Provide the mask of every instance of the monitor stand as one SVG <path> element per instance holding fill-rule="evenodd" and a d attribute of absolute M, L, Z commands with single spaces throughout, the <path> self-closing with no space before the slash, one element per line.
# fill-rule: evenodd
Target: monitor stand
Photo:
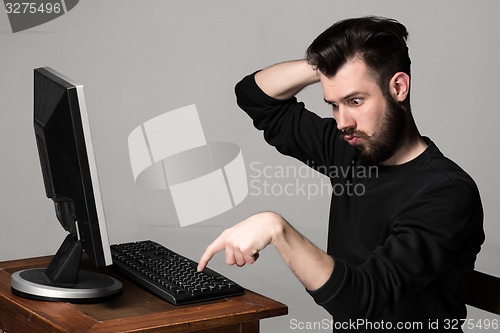
<path fill-rule="evenodd" d="M 80 265 L 83 251 L 82 244 L 71 235 L 68 235 L 47 268 L 42 268 L 28 269 L 16 272 L 12 274 L 11 283 L 11 288 L 14 294 L 26 298 L 38 300 L 77 303 L 89 303 L 100 302 L 111 298 L 119 294 L 122 290 L 122 283 L 116 279 L 100 273 L 82 270 L 80 270 Z"/>

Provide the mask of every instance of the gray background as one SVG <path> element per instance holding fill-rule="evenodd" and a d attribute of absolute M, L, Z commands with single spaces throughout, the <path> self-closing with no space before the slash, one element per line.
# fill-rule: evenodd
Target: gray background
<path fill-rule="evenodd" d="M 259 176 L 252 164 L 277 169 L 301 164 L 279 154 L 266 144 L 247 116 L 236 106 L 233 91 L 234 84 L 245 75 L 255 70 L 284 60 L 301 58 L 312 39 L 334 22 L 342 18 L 375 14 L 396 18 L 405 24 L 410 32 L 409 44 L 412 60 L 412 98 L 414 115 L 421 132 L 434 140 L 444 153 L 468 171 L 477 182 L 483 198 L 487 239 L 477 261 L 477 269 L 500 277 L 499 205 L 496 197 L 500 181 L 496 170 L 500 158 L 497 129 L 499 123 L 497 79 L 500 75 L 500 1 L 318 1 L 275 1 L 193 0 L 163 1 L 85 0 L 60 18 L 24 32 L 12 34 L 5 11 L 0 12 L 0 152 L 2 159 L 0 165 L 0 260 L 5 260 L 53 254 L 66 235 L 56 221 L 51 202 L 45 197 L 32 125 L 32 72 L 35 67 L 49 66 L 84 84 L 111 243 L 142 239 L 154 239 L 196 260 L 200 257 L 207 245 L 224 229 L 259 211 L 272 210 L 282 213 L 295 227 L 320 247 L 325 248 L 329 200 L 327 192 L 309 198 L 300 192 L 290 195 L 256 195 L 256 189 L 236 208 L 210 220 L 180 229 L 168 191 L 145 191 L 134 184 L 128 156 L 127 137 L 134 128 L 152 117 L 189 104 L 196 104 L 208 141 L 234 142 L 242 148 L 249 179 L 281 186 L 297 181 L 291 176 Z M 282 301 L 289 306 L 289 316 L 262 321 L 262 332 L 289 332 L 290 320 L 315 321 L 330 318 L 326 311 L 316 306 L 273 248 L 269 246 L 254 265 L 241 268 L 225 266 L 223 254 L 216 255 L 210 266 L 252 290 Z M 299 97 L 322 116 L 329 116 L 329 107 L 323 102 L 320 86 L 304 90 Z M 312 174 L 299 181 L 320 185 L 326 180 Z M 489 317 L 485 312 L 470 310 L 469 317 L 475 320 Z"/>

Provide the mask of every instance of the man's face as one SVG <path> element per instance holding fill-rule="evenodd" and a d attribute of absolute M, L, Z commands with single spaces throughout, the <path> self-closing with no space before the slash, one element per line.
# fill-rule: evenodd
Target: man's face
<path fill-rule="evenodd" d="M 361 158 L 370 163 L 379 164 L 390 158 L 395 153 L 401 140 L 406 120 L 406 113 L 394 103 L 388 103 L 374 76 L 370 72 L 362 60 L 354 59 L 341 67 L 335 76 L 328 78 L 321 74 L 321 82 L 325 101 L 332 105 L 333 115 L 337 122 L 338 129 L 343 131 L 341 138 L 359 150 Z"/>

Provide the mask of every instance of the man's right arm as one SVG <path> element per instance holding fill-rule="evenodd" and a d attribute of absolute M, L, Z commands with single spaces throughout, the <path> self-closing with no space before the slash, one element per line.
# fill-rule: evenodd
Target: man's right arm
<path fill-rule="evenodd" d="M 304 60 L 296 60 L 276 64 L 262 70 L 255 75 L 255 80 L 260 89 L 269 96 L 276 99 L 285 100 L 293 97 L 306 86 L 319 82 L 319 76 L 316 70 Z"/>
<path fill-rule="evenodd" d="M 245 77 L 235 85 L 236 100 L 239 107 L 251 117 L 256 128 L 263 131 L 265 140 L 282 154 L 293 157 L 314 168 L 320 170 L 320 166 L 328 166 L 332 164 L 337 134 L 337 127 L 333 118 L 323 118 L 316 114 L 307 110 L 304 103 L 297 101 L 296 94 L 307 86 L 320 81 L 316 70 L 304 60 L 296 60 L 276 64 Z"/>

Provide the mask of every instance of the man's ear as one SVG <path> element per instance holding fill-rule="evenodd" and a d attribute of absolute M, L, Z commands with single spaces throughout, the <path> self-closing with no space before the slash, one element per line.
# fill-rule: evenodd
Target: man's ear
<path fill-rule="evenodd" d="M 410 86 L 410 78 L 407 73 L 401 72 L 397 72 L 392 78 L 389 84 L 390 90 L 394 98 L 398 102 L 403 102 L 407 97 L 409 92 Z"/>

